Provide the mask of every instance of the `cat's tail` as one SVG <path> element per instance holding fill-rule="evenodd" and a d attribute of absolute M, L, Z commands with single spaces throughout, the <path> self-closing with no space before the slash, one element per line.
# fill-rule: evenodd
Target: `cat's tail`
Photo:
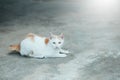
<path fill-rule="evenodd" d="M 11 45 L 9 46 L 9 50 L 14 51 L 20 52 L 20 44 L 14 44 L 16 45 Z"/>

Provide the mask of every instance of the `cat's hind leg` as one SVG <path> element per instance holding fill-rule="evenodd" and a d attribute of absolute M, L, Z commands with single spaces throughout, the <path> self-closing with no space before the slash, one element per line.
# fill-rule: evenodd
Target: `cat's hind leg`
<path fill-rule="evenodd" d="M 46 58 L 44 56 L 40 55 L 36 55 L 32 52 L 34 51 L 32 51 L 27 54 L 22 54 L 21 56 L 29 57 L 32 58 L 36 58 L 41 59 Z"/>
<path fill-rule="evenodd" d="M 46 57 L 44 55 L 33 52 L 29 54 L 29 57 L 37 58 L 42 59 Z"/>

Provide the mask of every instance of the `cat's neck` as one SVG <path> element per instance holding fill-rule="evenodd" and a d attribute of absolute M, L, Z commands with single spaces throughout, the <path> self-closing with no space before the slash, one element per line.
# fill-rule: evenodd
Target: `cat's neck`
<path fill-rule="evenodd" d="M 50 40 L 50 39 L 46 37 L 44 40 L 44 42 L 47 46 L 49 44 Z"/>
<path fill-rule="evenodd" d="M 52 48 L 52 45 L 50 43 L 50 39 L 46 37 L 44 41 L 45 45 Z"/>

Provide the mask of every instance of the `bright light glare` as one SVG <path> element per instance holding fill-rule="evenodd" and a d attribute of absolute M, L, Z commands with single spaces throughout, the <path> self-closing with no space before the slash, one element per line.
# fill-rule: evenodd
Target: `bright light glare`
<path fill-rule="evenodd" d="M 89 6 L 87 7 L 90 7 L 90 11 L 91 9 L 93 14 L 95 11 L 95 14 L 106 15 L 112 15 L 110 16 L 114 15 L 115 15 L 115 14 L 118 9 L 118 0 L 90 0 L 88 4 Z"/>
<path fill-rule="evenodd" d="M 98 7 L 99 8 L 104 8 L 102 9 L 106 8 L 109 9 L 107 8 L 112 8 L 113 7 L 117 4 L 116 1 L 117 0 L 94 0 L 93 2 L 94 6 Z"/>

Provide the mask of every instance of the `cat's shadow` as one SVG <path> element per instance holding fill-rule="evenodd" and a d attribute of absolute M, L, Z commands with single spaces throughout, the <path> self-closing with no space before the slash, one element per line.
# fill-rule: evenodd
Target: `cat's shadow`
<path fill-rule="evenodd" d="M 20 53 L 15 51 L 12 51 L 7 54 L 9 55 L 16 56 L 20 56 Z"/>
<path fill-rule="evenodd" d="M 52 59 L 61 60 L 59 61 L 64 60 L 68 61 L 74 58 L 74 56 L 70 54 L 69 53 L 69 57 L 64 58 L 60 59 L 62 58 L 50 58 L 52 57 L 48 58 L 33 58 L 26 56 L 21 56 L 19 52 L 15 51 L 12 51 L 7 54 L 13 57 L 20 58 L 35 59 L 44 59 L 48 60 L 49 59 L 54 60 Z"/>
<path fill-rule="evenodd" d="M 15 51 L 12 51 L 7 54 L 15 57 L 22 57 L 19 52 Z M 23 56 L 26 57 L 28 56 Z"/>

